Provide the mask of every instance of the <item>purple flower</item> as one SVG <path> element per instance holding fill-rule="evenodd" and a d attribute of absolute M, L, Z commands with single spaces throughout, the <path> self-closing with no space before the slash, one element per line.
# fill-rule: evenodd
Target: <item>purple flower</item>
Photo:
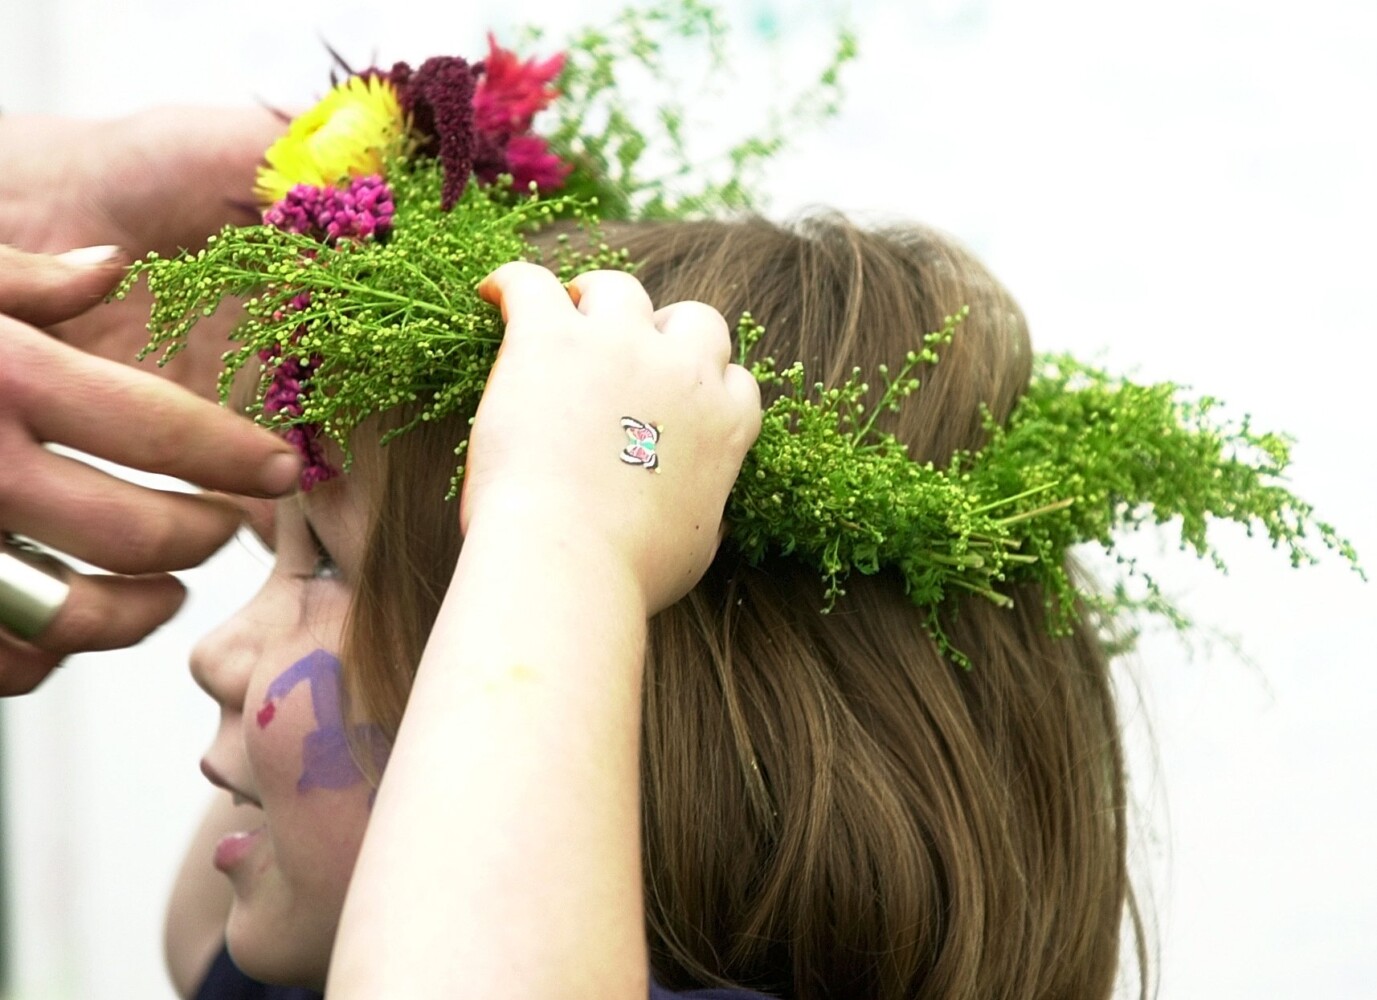
<path fill-rule="evenodd" d="M 264 414 L 284 414 L 298 419 L 304 412 L 301 400 L 305 385 L 320 363 L 320 357 L 313 357 L 308 360 L 294 357 L 282 359 L 273 372 L 263 402 Z M 319 483 L 335 477 L 340 472 L 326 459 L 319 424 L 297 424 L 284 428 L 281 436 L 295 447 L 305 463 L 300 479 L 301 489 L 308 491 Z"/>

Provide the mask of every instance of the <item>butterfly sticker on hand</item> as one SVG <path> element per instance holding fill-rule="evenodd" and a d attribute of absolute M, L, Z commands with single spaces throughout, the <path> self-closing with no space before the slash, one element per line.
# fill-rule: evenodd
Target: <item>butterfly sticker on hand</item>
<path fill-rule="evenodd" d="M 622 461 L 628 464 L 637 465 L 654 472 L 658 467 L 658 457 L 656 449 L 660 431 L 653 425 L 645 423 L 631 417 L 622 417 L 621 425 L 628 435 L 629 442 L 620 455 Z"/>

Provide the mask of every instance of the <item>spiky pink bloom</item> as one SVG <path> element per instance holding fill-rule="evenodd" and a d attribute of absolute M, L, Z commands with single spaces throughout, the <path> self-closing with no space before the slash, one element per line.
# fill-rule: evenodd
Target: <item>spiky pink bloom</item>
<path fill-rule="evenodd" d="M 488 33 L 489 54 L 482 64 L 483 72 L 473 96 L 474 124 L 478 131 L 491 135 L 512 135 L 528 131 L 535 115 L 546 107 L 560 92 L 550 85 L 559 75 L 564 65 L 564 55 L 560 53 L 540 62 L 530 59 L 523 62 L 514 51 L 499 47 L 493 34 Z"/>
<path fill-rule="evenodd" d="M 505 152 L 506 172 L 511 174 L 515 189 L 525 192 L 533 181 L 542 194 L 562 187 L 572 167 L 550 151 L 547 140 L 533 134 L 513 136 L 507 143 Z"/>

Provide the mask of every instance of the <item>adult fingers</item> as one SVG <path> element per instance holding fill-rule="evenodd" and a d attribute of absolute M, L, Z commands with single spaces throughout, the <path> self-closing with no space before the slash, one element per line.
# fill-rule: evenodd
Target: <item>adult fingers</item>
<path fill-rule="evenodd" d="M 166 574 L 150 574 L 135 576 L 88 575 L 71 572 L 66 579 L 72 591 L 52 622 L 30 642 L 35 648 L 57 656 L 65 656 L 78 652 L 121 648 L 138 642 L 177 611 L 185 598 L 185 589 L 176 578 Z"/>
<path fill-rule="evenodd" d="M 34 440 L 63 444 L 132 468 L 171 475 L 214 490 L 257 496 L 277 496 L 294 489 L 301 463 L 289 444 L 246 420 L 152 374 L 93 357 L 55 341 L 26 326 L 0 317 L 0 433 L 6 418 L 26 428 Z M 0 460 L 6 459 L 5 440 L 0 436 Z"/>
<path fill-rule="evenodd" d="M 576 304 L 578 311 L 587 316 L 605 316 L 614 315 L 635 322 L 653 323 L 655 310 L 651 300 L 641 283 L 632 275 L 626 272 L 611 270 L 597 270 L 578 275 L 568 284 L 568 292 Z"/>
<path fill-rule="evenodd" d="M 119 648 L 135 644 L 171 617 L 185 598 L 184 587 L 173 577 L 161 574 L 134 577 L 88 576 L 72 572 L 65 578 L 71 589 L 62 609 L 37 637 L 25 644 L 0 628 L 0 697 L 27 693 L 37 687 L 66 656 L 76 652 Z"/>
<path fill-rule="evenodd" d="M 78 315 L 100 302 L 119 280 L 127 261 L 117 246 L 84 247 L 58 255 L 29 253 L 10 246 L 0 245 L 0 312 L 35 326 L 45 327 Z"/>
<path fill-rule="evenodd" d="M 30 693 L 61 663 L 62 657 L 43 651 L 19 641 L 0 629 L 0 698 Z"/>
<path fill-rule="evenodd" d="M 654 324 L 662 333 L 687 345 L 696 352 L 702 352 L 719 370 L 725 369 L 732 357 L 730 331 L 724 317 L 714 308 L 698 301 L 682 301 L 662 308 L 654 313 Z"/>
<path fill-rule="evenodd" d="M 200 564 L 232 536 L 243 520 L 244 511 L 225 497 L 213 494 L 169 492 L 146 488 L 111 476 L 79 461 L 34 446 L 23 464 L 25 472 L 0 491 L 0 522 L 6 530 L 37 539 L 53 548 L 115 573 L 133 574 L 183 569 Z"/>

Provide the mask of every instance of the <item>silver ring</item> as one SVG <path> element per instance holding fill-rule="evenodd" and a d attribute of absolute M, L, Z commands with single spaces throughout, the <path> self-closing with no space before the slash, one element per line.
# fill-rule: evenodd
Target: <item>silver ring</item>
<path fill-rule="evenodd" d="M 68 569 L 61 561 L 37 547 L 8 535 L 1 535 L 0 540 L 0 625 L 22 640 L 31 640 L 42 633 L 63 607 L 71 589 L 65 578 Z"/>

